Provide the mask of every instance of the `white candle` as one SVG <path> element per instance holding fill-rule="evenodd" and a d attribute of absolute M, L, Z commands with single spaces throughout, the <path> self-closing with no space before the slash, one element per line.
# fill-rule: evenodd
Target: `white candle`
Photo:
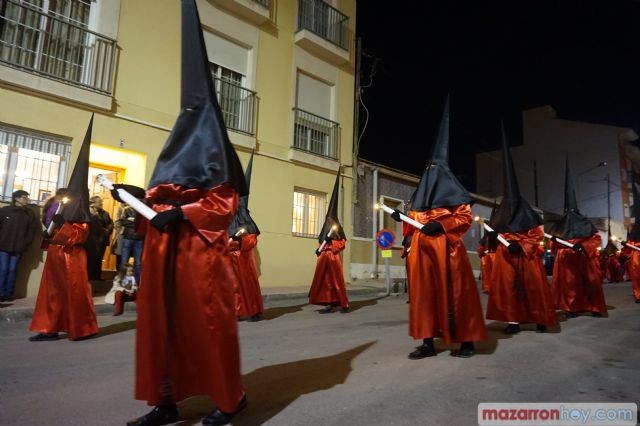
<path fill-rule="evenodd" d="M 571 243 L 562 239 L 556 237 L 555 240 L 559 243 L 568 247 L 573 248 L 574 244 Z M 553 238 L 552 234 L 544 233 L 544 236 L 549 239 Z"/>
<path fill-rule="evenodd" d="M 333 225 L 327 234 L 326 238 L 329 238 L 333 232 L 337 230 L 337 225 Z M 321 252 L 324 248 L 326 245 L 326 240 L 323 240 L 322 244 L 321 245 L 318 250 L 319 251 Z"/>
<path fill-rule="evenodd" d="M 510 244 L 501 234 L 497 234 L 497 238 L 499 242 L 503 244 L 504 246 L 508 247 L 511 245 Z M 483 228 L 489 232 L 494 232 L 494 230 L 488 225 L 483 220 Z"/>
<path fill-rule="evenodd" d="M 121 188 L 116 189 L 119 198 L 130 206 L 137 212 L 149 220 L 153 219 L 157 213 L 152 209 L 125 190 Z M 104 187 L 110 190 L 114 190 L 113 184 L 106 176 L 99 174 L 96 178 L 97 182 Z"/>
<path fill-rule="evenodd" d="M 61 201 L 59 203 L 56 210 L 55 215 L 59 215 L 62 211 L 64 206 L 69 200 L 67 197 L 63 197 Z M 47 228 L 47 233 L 50 237 L 52 233 L 55 225 L 55 222 L 52 220 L 49 224 Z"/>
<path fill-rule="evenodd" d="M 405 222 L 413 226 L 418 229 L 420 229 L 425 225 L 407 216 L 402 213 L 400 213 L 400 219 Z M 378 203 L 377 205 L 376 203 L 376 208 L 382 209 L 384 211 L 390 214 L 394 214 L 394 210 L 382 203 Z"/>

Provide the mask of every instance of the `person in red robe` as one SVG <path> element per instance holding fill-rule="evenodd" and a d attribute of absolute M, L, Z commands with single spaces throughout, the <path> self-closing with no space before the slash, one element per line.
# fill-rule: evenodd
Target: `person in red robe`
<path fill-rule="evenodd" d="M 601 237 L 592 223 L 579 212 L 570 174 L 569 161 L 567 156 L 565 175 L 565 200 L 564 215 L 552 228 L 550 232 L 553 236 L 551 240 L 551 248 L 555 258 L 552 283 L 556 309 L 566 312 L 570 316 L 574 316 L 581 312 L 588 312 L 597 317 L 607 313 L 605 299 L 602 284 L 602 273 L 599 264 L 599 257 L 598 250 L 601 245 Z M 556 240 L 561 239 L 570 243 L 574 246 L 569 248 Z"/>
<path fill-rule="evenodd" d="M 461 343 L 459 351 L 452 354 L 461 357 L 472 357 L 475 353 L 474 341 L 482 341 L 487 337 L 477 286 L 462 237 L 473 222 L 470 205 L 474 200 L 449 169 L 448 162 L 449 102 L 447 98 L 437 140 L 431 157 L 410 202 L 409 216 L 423 225 L 420 230 L 403 222 L 403 235 L 411 237 L 411 244 L 407 259 L 408 279 L 411 287 L 409 309 L 409 334 L 415 339 L 422 339 L 422 344 L 407 356 L 413 360 L 437 355 L 434 346 L 434 337 L 442 338 L 446 344 Z M 402 213 L 397 210 L 391 216 L 398 222 Z"/>
<path fill-rule="evenodd" d="M 87 189 L 89 156 L 93 121 L 92 117 L 70 179 L 66 195 L 69 200 L 58 214 L 51 219 L 56 224 L 48 241 L 48 251 L 44 266 L 30 330 L 39 333 L 30 337 L 29 341 L 40 341 L 57 340 L 60 332 L 66 332 L 69 340 L 81 340 L 99 333 L 87 269 L 86 253 L 83 246 L 89 235 L 89 225 L 91 218 L 89 207 L 89 194 Z"/>
<path fill-rule="evenodd" d="M 227 425 L 233 416 L 246 406 L 246 396 L 241 382 L 239 345 L 233 286 L 234 275 L 228 245 L 228 230 L 236 211 L 239 197 L 247 194 L 242 167 L 235 151 L 229 140 L 215 93 L 195 0 L 182 0 L 182 60 L 181 111 L 160 155 L 149 184 L 145 201 L 158 214 L 146 223 L 146 236 L 142 259 L 141 284 L 137 297 L 137 312 L 135 397 L 155 407 L 151 412 L 126 424 L 139 426 L 162 425 L 176 422 L 178 418 L 177 402 L 196 395 L 208 395 L 216 405 L 215 409 L 201 420 L 204 425 Z"/>
<path fill-rule="evenodd" d="M 257 244 L 257 238 L 260 232 L 257 226 L 251 217 L 248 208 L 248 195 L 240 198 L 238 209 L 229 230 L 231 238 L 230 248 L 233 270 L 236 278 L 234 282 L 236 315 L 239 319 L 247 317 L 250 322 L 261 321 L 264 310 L 263 300 L 259 284 L 258 274 L 253 251 Z M 245 170 L 245 177 L 247 188 L 249 188 L 253 159 L 253 153 Z"/>
<path fill-rule="evenodd" d="M 328 210 L 323 227 L 318 237 L 320 245 L 316 252 L 318 258 L 311 287 L 308 296 L 309 304 L 322 305 L 326 307 L 317 312 L 324 314 L 333 312 L 334 307 L 340 307 L 342 313 L 347 313 L 350 309 L 344 280 L 341 253 L 344 249 L 346 244 L 346 236 L 337 216 L 338 208 L 338 198 L 340 171 L 338 171 Z"/>
<path fill-rule="evenodd" d="M 632 283 L 632 293 L 636 303 L 640 303 L 640 191 L 637 184 L 634 181 L 632 186 L 633 200 L 632 210 L 634 217 L 634 222 L 631 229 L 628 233 L 626 241 L 623 241 L 623 254 L 626 258 L 625 266 L 627 274 Z"/>
<path fill-rule="evenodd" d="M 509 149 L 504 127 L 502 125 L 503 173 L 504 194 L 500 203 L 491 215 L 490 224 L 492 229 L 506 240 L 508 245 L 501 243 L 497 245 L 490 277 L 490 292 L 487 307 L 486 318 L 508 323 L 505 329 L 506 335 L 521 332 L 520 323 L 535 323 L 537 332 L 546 332 L 548 326 L 558 325 L 552 294 L 540 256 L 540 242 L 545 238 L 541 218 L 520 194 L 516 175 Z"/>
<path fill-rule="evenodd" d="M 490 294 L 490 288 L 491 272 L 493 264 L 493 259 L 495 255 L 495 250 L 497 246 L 495 242 L 491 242 L 489 238 L 489 234 L 485 232 L 478 245 L 477 252 L 481 262 L 481 279 L 482 291 L 486 294 Z"/>
<path fill-rule="evenodd" d="M 610 239 L 603 250 L 601 250 L 600 254 L 603 258 L 604 267 L 603 276 L 611 283 L 617 283 L 623 281 L 622 272 L 622 268 L 620 264 L 618 249 L 614 242 Z M 610 231 L 608 235 L 611 235 Z"/>

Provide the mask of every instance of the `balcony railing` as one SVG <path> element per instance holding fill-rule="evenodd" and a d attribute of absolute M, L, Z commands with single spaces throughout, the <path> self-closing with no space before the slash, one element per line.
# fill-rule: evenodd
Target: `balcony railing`
<path fill-rule="evenodd" d="M 214 78 L 216 92 L 225 124 L 228 129 L 255 136 L 256 93 L 255 92 L 221 78 Z"/>
<path fill-rule="evenodd" d="M 298 0 L 298 31 L 306 29 L 342 48 L 347 50 L 349 46 L 348 33 L 348 17 L 337 10 L 330 5 L 320 0 Z"/>
<path fill-rule="evenodd" d="M 61 81 L 65 83 L 109 95 L 112 95 L 113 75 L 116 47 L 116 41 L 65 20 L 37 10 L 26 4 L 22 4 L 9 0 L 2 0 L 0 4 L 0 63 Z"/>
<path fill-rule="evenodd" d="M 270 1 L 271 0 L 254 0 L 254 2 L 259 4 L 267 8 L 269 7 Z"/>
<path fill-rule="evenodd" d="M 339 124 L 335 122 L 297 108 L 293 108 L 294 116 L 294 135 L 293 148 L 308 152 L 317 155 L 337 160 L 339 156 Z"/>

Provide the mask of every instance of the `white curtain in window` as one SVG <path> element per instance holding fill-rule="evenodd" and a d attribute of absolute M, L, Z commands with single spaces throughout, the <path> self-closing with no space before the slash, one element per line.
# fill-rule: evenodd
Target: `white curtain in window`
<path fill-rule="evenodd" d="M 220 65 L 225 68 L 235 71 L 246 77 L 247 71 L 249 54 L 249 50 L 233 42 L 223 38 L 205 30 L 203 34 L 209 60 L 214 63 Z"/>

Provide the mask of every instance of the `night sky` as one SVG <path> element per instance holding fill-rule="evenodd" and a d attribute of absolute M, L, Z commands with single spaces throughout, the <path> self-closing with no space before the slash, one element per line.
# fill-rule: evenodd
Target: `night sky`
<path fill-rule="evenodd" d="M 428 159 L 447 93 L 451 92 L 451 118 L 450 163 L 452 169 L 470 191 L 475 191 L 475 153 L 498 148 L 500 119 L 504 119 L 511 145 L 522 144 L 522 111 L 533 107 L 550 104 L 557 110 L 559 118 L 629 127 L 640 130 L 640 1 L 540 1 L 521 0 L 508 2 L 490 1 L 460 2 L 409 1 L 398 3 L 363 1 L 358 2 L 357 32 L 362 41 L 361 85 L 363 101 L 369 111 L 369 121 L 360 144 L 360 157 L 419 175 Z M 360 108 L 360 128 L 364 126 L 366 112 Z"/>

